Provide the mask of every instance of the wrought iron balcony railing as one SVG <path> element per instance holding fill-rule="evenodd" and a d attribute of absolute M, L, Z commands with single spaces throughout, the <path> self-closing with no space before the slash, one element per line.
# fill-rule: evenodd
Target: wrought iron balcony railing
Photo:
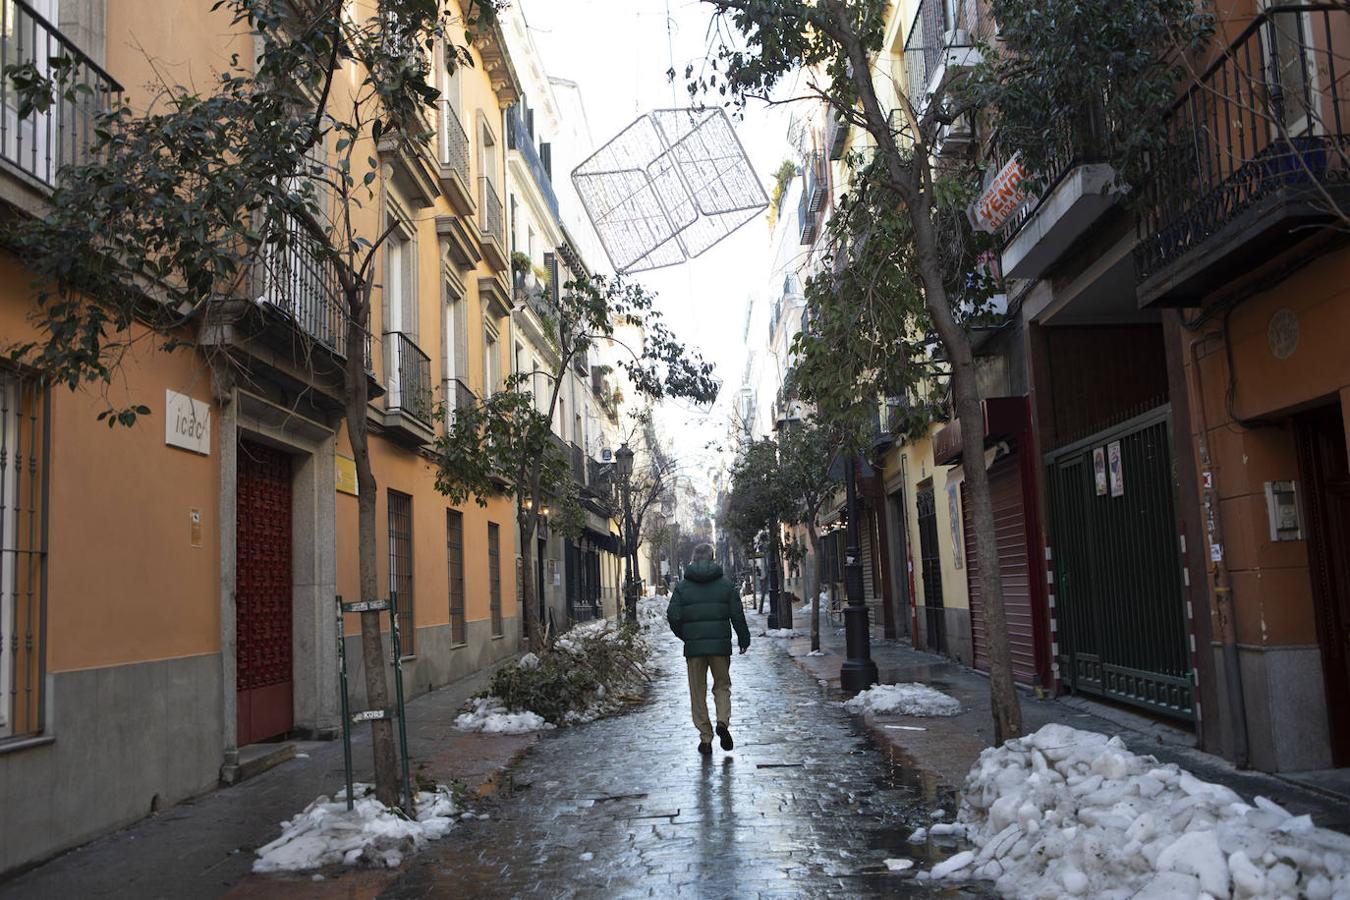
<path fill-rule="evenodd" d="M 575 482 L 583 487 L 586 483 L 586 474 L 585 455 L 580 447 L 573 444 L 569 448 L 572 473 Z"/>
<path fill-rule="evenodd" d="M 980 14 L 981 0 L 957 0 L 950 9 L 947 0 L 922 0 L 904 42 L 904 58 L 908 82 L 908 94 L 916 109 L 923 107 L 936 73 L 946 65 L 948 51 L 975 47 L 989 40 L 993 33 L 993 23 L 990 16 Z"/>
<path fill-rule="evenodd" d="M 505 238 L 504 219 L 502 203 L 490 179 L 480 175 L 480 203 L 478 223 L 481 235 L 486 239 L 495 239 L 503 249 L 506 245 Z"/>
<path fill-rule="evenodd" d="M 517 103 L 507 111 L 508 147 L 517 150 L 526 164 L 538 188 L 555 219 L 559 219 L 559 204 L 551 182 L 551 178 L 535 146 L 533 138 L 521 115 L 521 104 Z"/>
<path fill-rule="evenodd" d="M 401 332 L 386 332 L 388 354 L 386 370 L 387 391 L 385 399 L 387 409 L 407 412 L 426 424 L 431 424 L 433 403 L 430 360 L 410 336 Z"/>
<path fill-rule="evenodd" d="M 440 104 L 440 164 L 456 172 L 467 188 L 470 184 L 470 147 L 468 137 L 456 112 L 448 99 L 441 99 Z"/>
<path fill-rule="evenodd" d="M 302 332 L 340 357 L 346 358 L 348 350 L 348 310 L 343 296 L 336 262 L 319 254 L 298 222 L 288 217 L 272 225 L 275 240 L 268 243 L 259 263 L 261 270 L 261 290 L 259 301 L 287 315 Z M 370 369 L 370 332 L 362 328 L 366 369 Z"/>
<path fill-rule="evenodd" d="M 1350 43 L 1350 10 L 1335 4 L 1270 7 L 1255 18 L 1172 106 L 1165 118 L 1166 149 L 1157 159 L 1143 192 L 1135 254 L 1136 273 L 1142 283 L 1210 240 L 1245 214 L 1278 197 L 1314 207 L 1327 200 L 1327 187 L 1344 188 L 1350 181 L 1350 140 L 1344 119 L 1350 115 L 1350 97 L 1341 91 Z"/>
<path fill-rule="evenodd" d="M 49 187 L 55 185 L 61 167 L 88 162 L 98 114 L 120 102 L 121 86 L 24 0 L 6 0 L 0 4 L 0 71 L 9 66 L 31 64 L 41 75 L 56 78 L 53 60 L 72 60 L 70 80 L 61 86 L 74 88 L 71 99 L 64 96 L 65 90 L 60 90 L 47 111 L 34 111 L 20 120 L 15 88 L 8 77 L 0 81 L 0 157 Z"/>
<path fill-rule="evenodd" d="M 1107 161 L 1117 142 L 1119 132 L 1114 124 L 1107 121 L 1104 108 L 1100 105 L 1088 109 L 1085 114 L 1078 114 L 1070 124 L 1060 128 L 1052 144 L 1048 157 L 1044 178 L 1038 180 L 1045 184 L 1039 195 L 1027 199 L 999 230 L 1001 245 L 1006 246 L 1070 172 L 1081 166 Z"/>

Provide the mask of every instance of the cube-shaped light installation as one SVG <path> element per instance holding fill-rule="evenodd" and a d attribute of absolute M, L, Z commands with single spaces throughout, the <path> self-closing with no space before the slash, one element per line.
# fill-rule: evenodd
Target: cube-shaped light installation
<path fill-rule="evenodd" d="M 768 208 L 768 198 L 725 112 L 720 109 L 663 109 L 642 115 L 573 171 L 571 178 L 616 272 L 624 274 L 674 265 L 699 255 Z"/>

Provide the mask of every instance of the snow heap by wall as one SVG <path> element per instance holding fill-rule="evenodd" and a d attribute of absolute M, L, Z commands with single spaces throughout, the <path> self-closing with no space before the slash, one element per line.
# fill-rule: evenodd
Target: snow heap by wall
<path fill-rule="evenodd" d="M 955 716 L 961 712 L 960 703 L 954 698 L 926 685 L 915 683 L 879 684 L 865 690 L 845 702 L 845 708 L 854 713 L 872 712 L 878 714 L 896 714 L 914 716 Z"/>
<path fill-rule="evenodd" d="M 1201 781 L 1180 767 L 1131 753 L 1118 738 L 1051 723 L 1029 736 L 984 751 L 967 778 L 959 819 L 977 849 L 959 853 L 933 869 L 930 877 L 995 879 L 1001 893 L 1021 897 L 1090 896 L 1104 898 L 1149 898 L 1350 897 L 1350 837 L 1314 827 L 1309 816 L 1295 816 L 1262 797 L 1251 807 L 1227 787 Z"/>
<path fill-rule="evenodd" d="M 513 712 L 508 711 L 502 700 L 495 696 L 476 697 L 470 701 L 472 705 L 470 711 L 460 714 L 455 720 L 455 727 L 462 730 L 501 734 L 518 734 L 555 728 L 554 726 L 532 711 Z"/>
<path fill-rule="evenodd" d="M 419 792 L 416 796 L 417 818 L 409 819 L 375 799 L 371 784 L 358 783 L 353 786 L 356 799 L 352 810 L 347 810 L 345 787 L 331 799 L 321 795 L 302 812 L 282 824 L 283 832 L 276 840 L 258 849 L 252 870 L 257 873 L 308 870 L 330 865 L 397 867 L 405 857 L 419 851 L 430 841 L 443 837 L 453 827 L 456 808 L 448 789 L 439 784 L 434 792 Z"/>

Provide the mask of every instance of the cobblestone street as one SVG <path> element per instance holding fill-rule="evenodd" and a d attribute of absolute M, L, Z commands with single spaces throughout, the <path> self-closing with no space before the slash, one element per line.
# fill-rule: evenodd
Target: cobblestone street
<path fill-rule="evenodd" d="M 925 895 L 924 885 L 886 870 L 886 857 L 908 857 L 924 868 L 942 848 L 906 843 L 912 826 L 929 821 L 938 805 L 952 814 L 951 798 L 935 795 L 877 749 L 840 706 L 786 656 L 781 642 L 757 637 L 749 653 L 732 660 L 734 751 L 701 758 L 691 722 L 679 643 L 658 627 L 656 659 L 661 668 L 646 705 L 626 715 L 549 735 L 514 769 L 513 780 L 486 809 L 491 819 L 466 823 L 417 859 L 383 897 L 547 896 L 552 897 L 649 896 L 741 897 Z M 751 619 L 752 629 L 762 631 L 762 620 Z"/>

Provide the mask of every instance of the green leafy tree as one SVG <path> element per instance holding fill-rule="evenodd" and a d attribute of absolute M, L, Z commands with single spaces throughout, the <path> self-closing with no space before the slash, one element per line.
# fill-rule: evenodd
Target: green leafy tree
<path fill-rule="evenodd" d="M 711 403 L 719 389 L 710 365 L 679 343 L 654 305 L 655 297 L 641 286 L 601 275 L 586 275 L 567 282 L 546 319 L 553 355 L 547 370 L 515 373 L 503 389 L 466 408 L 442 410 L 448 426 L 433 448 L 437 488 L 455 503 L 473 498 L 483 506 L 492 495 L 505 494 L 516 498 L 516 518 L 524 573 L 534 572 L 535 537 L 544 506 L 559 510 L 554 526 L 579 531 L 582 520 L 570 463 L 551 430 L 563 386 L 577 359 L 585 359 L 591 349 L 613 342 L 625 352 L 618 363 L 638 393 L 652 400 L 674 397 Z M 526 632 L 539 647 L 544 644 L 533 577 L 523 578 Z M 635 464 L 633 482 L 639 502 L 638 524 L 656 497 L 646 480 L 652 466 Z M 619 326 L 641 335 L 641 346 L 628 346 L 617 332 Z M 541 381 L 546 385 L 542 404 L 533 386 Z M 630 556 L 637 545 L 635 535 L 627 535 Z M 654 477 L 659 486 L 661 466 Z"/>
<path fill-rule="evenodd" d="M 771 438 L 750 439 L 743 444 L 731 469 L 731 489 L 722 524 L 744 547 L 756 547 L 765 554 L 766 567 L 781 586 L 781 557 L 778 523 L 798 521 L 799 509 L 787 483 L 780 459 L 778 442 Z M 779 622 L 790 621 L 790 611 L 785 615 L 784 602 L 780 591 L 779 607 L 775 612 Z"/>
<path fill-rule="evenodd" d="M 463 26 L 471 35 L 490 24 L 496 10 L 491 0 L 464 0 L 466 16 L 456 22 L 437 0 L 384 0 L 378 14 L 361 19 L 344 0 L 200 0 L 253 39 L 253 58 L 234 58 L 207 91 L 165 82 L 155 86 L 146 114 L 122 105 L 98 113 L 89 162 L 63 169 L 47 216 L 21 223 L 5 235 L 7 246 L 36 274 L 36 339 L 10 346 L 10 356 L 53 384 L 108 386 L 138 341 L 169 350 L 196 346 L 222 372 L 231 366 L 227 352 L 210 352 L 212 328 L 257 300 L 256 284 L 284 280 L 287 261 L 301 257 L 331 277 L 346 351 L 339 372 L 358 484 L 359 578 L 362 599 L 381 597 L 376 565 L 376 485 L 368 451 L 366 346 L 379 253 L 390 232 L 369 233 L 365 209 L 381 191 L 375 147 L 385 136 L 413 144 L 429 141 L 423 115 L 439 98 L 430 78 L 433 56 L 451 68 L 470 64 L 468 48 L 453 43 L 449 25 Z M 10 68 L 5 75 L 19 91 L 23 115 L 56 103 L 91 104 L 71 65 L 58 62 L 45 71 L 30 65 Z M 367 701 L 375 709 L 389 705 L 378 612 L 360 616 Z M 398 769 L 391 722 L 372 721 L 376 794 L 387 805 L 398 801 Z M 100 418 L 129 427 L 150 410 L 143 404 L 114 402 L 107 390 Z M 336 77 L 350 71 L 359 75 L 335 92 Z"/>
<path fill-rule="evenodd" d="M 844 434 L 838 427 L 819 417 L 809 417 L 799 421 L 786 423 L 778 438 L 780 475 L 784 493 L 791 503 L 791 513 L 786 522 L 804 527 L 811 558 L 805 569 L 806 590 L 812 606 L 811 643 L 813 651 L 819 649 L 820 636 L 819 631 L 820 562 L 823 558 L 818 515 L 825 502 L 835 494 L 838 486 L 830 474 L 832 463 L 846 442 Z"/>

